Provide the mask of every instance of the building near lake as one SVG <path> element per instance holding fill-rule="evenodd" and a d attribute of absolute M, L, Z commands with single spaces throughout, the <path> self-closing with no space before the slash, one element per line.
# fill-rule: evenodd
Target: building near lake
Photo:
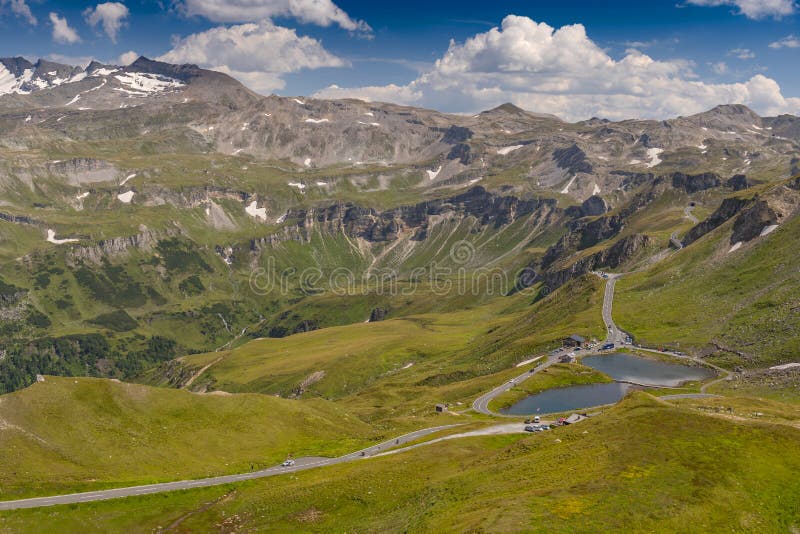
<path fill-rule="evenodd" d="M 584 347 L 586 343 L 586 339 L 579 335 L 574 334 L 562 340 L 565 347 L 569 347 L 580 348 Z"/>

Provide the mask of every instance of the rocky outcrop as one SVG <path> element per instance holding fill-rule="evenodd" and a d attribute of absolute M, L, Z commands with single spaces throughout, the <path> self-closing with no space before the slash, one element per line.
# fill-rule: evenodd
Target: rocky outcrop
<path fill-rule="evenodd" d="M 38 225 L 42 224 L 35 220 L 26 216 L 20 216 L 8 214 L 0 212 L 0 220 L 5 220 L 3 221 L 19 224 Z"/>
<path fill-rule="evenodd" d="M 457 144 L 464 143 L 473 137 L 473 133 L 469 128 L 458 126 L 452 126 L 445 130 L 441 142 L 448 144 Z"/>
<path fill-rule="evenodd" d="M 733 231 L 730 242 L 734 244 L 738 242 L 747 242 L 759 236 L 766 227 L 777 224 L 779 215 L 763 200 L 759 200 L 741 211 L 739 215 L 734 222 Z"/>
<path fill-rule="evenodd" d="M 609 209 L 608 203 L 601 197 L 597 195 L 594 195 L 584 200 L 581 206 L 581 211 L 584 216 L 597 216 L 605 214 Z"/>
<path fill-rule="evenodd" d="M 683 239 L 683 245 L 687 246 L 723 224 L 742 210 L 750 201 L 749 199 L 735 198 L 727 198 L 722 203 L 719 208 L 706 219 L 687 232 Z"/>
<path fill-rule="evenodd" d="M 117 237 L 99 241 L 96 246 L 87 247 L 83 246 L 73 247 L 67 255 L 72 264 L 80 260 L 96 263 L 100 263 L 103 258 L 114 257 L 127 254 L 129 250 L 134 249 L 145 252 L 149 252 L 153 250 L 161 238 L 168 237 L 173 237 L 181 233 L 176 229 L 168 229 L 163 232 L 152 231 L 142 224 L 139 229 L 139 233 L 131 236 Z"/>
<path fill-rule="evenodd" d="M 469 145 L 465 143 L 460 143 L 453 146 L 447 156 L 447 160 L 458 160 L 461 164 L 465 165 L 469 165 L 474 159 L 471 149 Z"/>
<path fill-rule="evenodd" d="M 746 175 L 741 174 L 737 174 L 733 176 L 726 182 L 726 186 L 733 189 L 735 191 L 739 191 L 744 190 L 749 188 L 753 185 Z"/>
<path fill-rule="evenodd" d="M 674 188 L 684 190 L 690 194 L 720 186 L 722 182 L 719 176 L 714 173 L 705 173 L 694 175 L 688 175 L 681 173 L 674 173 L 672 176 L 672 184 Z"/>
<path fill-rule="evenodd" d="M 559 287 L 571 279 L 583 275 L 600 268 L 616 268 L 627 262 L 650 243 L 650 238 L 643 234 L 634 234 L 621 239 L 609 248 L 580 259 L 573 263 L 567 268 L 544 273 L 544 284 L 552 290 Z"/>
<path fill-rule="evenodd" d="M 582 173 L 592 173 L 593 168 L 584 151 L 574 144 L 569 147 L 561 149 L 554 150 L 552 157 L 556 164 L 561 168 L 567 170 L 573 174 Z"/>
<path fill-rule="evenodd" d="M 790 170 L 790 174 L 794 176 L 795 175 L 800 174 L 800 158 L 794 157 L 792 159 L 790 163 L 791 167 Z"/>
<path fill-rule="evenodd" d="M 479 185 L 464 193 L 450 198 L 433 200 L 410 206 L 403 206 L 381 212 L 374 209 L 355 205 L 351 203 L 339 203 L 318 208 L 290 210 L 286 213 L 287 230 L 272 237 L 251 241 L 251 250 L 258 250 L 264 243 L 273 243 L 290 239 L 306 242 L 313 227 L 331 233 L 342 233 L 352 238 L 360 238 L 370 242 L 394 241 L 402 234 L 411 234 L 414 240 L 424 240 L 432 217 L 450 213 L 460 216 L 470 216 L 476 218 L 481 225 L 493 225 L 496 229 L 540 210 L 545 218 L 557 211 L 557 202 L 552 199 L 520 199 L 514 196 L 503 196 L 488 192 Z"/>
<path fill-rule="evenodd" d="M 382 321 L 386 319 L 388 313 L 386 309 L 381 307 L 378 307 L 373 309 L 370 315 L 369 322 L 377 322 Z"/>
<path fill-rule="evenodd" d="M 564 259 L 572 253 L 594 246 L 601 242 L 617 235 L 625 227 L 625 223 L 628 218 L 651 203 L 661 195 L 668 186 L 664 178 L 655 178 L 648 187 L 634 195 L 627 204 L 621 207 L 617 213 L 613 215 L 602 216 L 592 220 L 578 219 L 568 224 L 568 232 L 546 251 L 541 264 L 544 269 L 548 269 L 560 259 Z"/>

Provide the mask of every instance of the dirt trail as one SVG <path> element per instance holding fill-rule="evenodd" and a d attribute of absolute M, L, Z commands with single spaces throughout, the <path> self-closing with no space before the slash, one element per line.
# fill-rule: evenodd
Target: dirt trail
<path fill-rule="evenodd" d="M 198 378 L 206 371 L 211 367 L 222 360 L 224 358 L 221 356 L 203 367 L 198 371 L 194 374 L 190 378 L 182 387 L 181 389 L 188 389 L 196 380 Z"/>

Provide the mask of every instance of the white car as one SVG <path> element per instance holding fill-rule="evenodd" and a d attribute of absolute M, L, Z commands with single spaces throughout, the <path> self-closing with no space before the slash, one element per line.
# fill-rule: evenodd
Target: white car
<path fill-rule="evenodd" d="M 295 465 L 295 461 L 290 459 L 285 461 L 280 465 L 283 467 L 290 467 Z"/>

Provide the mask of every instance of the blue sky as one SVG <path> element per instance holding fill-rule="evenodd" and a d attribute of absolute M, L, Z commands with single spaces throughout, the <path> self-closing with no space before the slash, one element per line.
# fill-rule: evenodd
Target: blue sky
<path fill-rule="evenodd" d="M 800 108 L 800 31 L 795 0 L 683 0 L 636 2 L 558 1 L 431 1 L 378 2 L 315 0 L 126 0 L 104 3 L 78 1 L 0 0 L 0 56 L 49 57 L 78 63 L 91 58 L 114 62 L 140 54 L 177 62 L 193 62 L 230 73 L 261 93 L 361 97 L 434 107 L 447 111 L 471 112 L 508 100 L 528 108 L 576 119 L 596 115 L 618 118 L 632 115 L 658 117 L 690 113 L 718 103 L 743 102 L 763 113 L 798 112 Z"/>

